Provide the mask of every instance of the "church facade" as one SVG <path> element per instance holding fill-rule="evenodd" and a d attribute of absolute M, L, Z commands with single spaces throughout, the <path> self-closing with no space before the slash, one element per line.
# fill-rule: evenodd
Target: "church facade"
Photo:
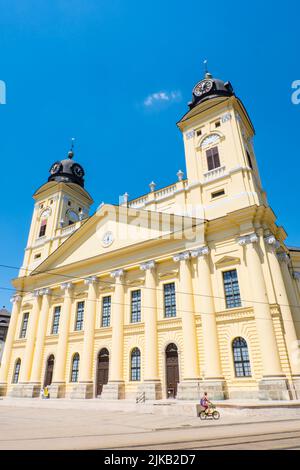
<path fill-rule="evenodd" d="M 194 88 L 188 111 L 177 124 L 183 135 L 187 178 L 178 170 L 176 182 L 157 191 L 153 182 L 148 193 L 134 200 L 128 200 L 127 193 L 119 205 L 102 204 L 91 217 L 89 213 L 93 200 L 84 187 L 84 170 L 75 160 L 71 150 L 67 159 L 52 164 L 48 181 L 35 192 L 33 217 L 23 263 L 18 277 L 12 281 L 16 291 L 0 374 L 0 394 L 13 396 L 38 397 L 41 387 L 49 385 L 51 397 L 119 399 L 142 397 L 146 399 L 197 399 L 204 390 L 213 398 L 300 399 L 300 249 L 286 246 L 286 232 L 277 223 L 262 186 L 252 141 L 254 129 L 246 110 L 230 84 L 214 78 L 208 73 Z"/>

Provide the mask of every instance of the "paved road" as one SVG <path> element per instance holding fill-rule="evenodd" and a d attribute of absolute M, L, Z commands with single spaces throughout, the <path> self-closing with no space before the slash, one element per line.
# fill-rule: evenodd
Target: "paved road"
<path fill-rule="evenodd" d="M 138 413 L 127 407 L 116 409 L 106 409 L 106 404 L 95 401 L 74 401 L 66 400 L 50 401 L 17 399 L 0 401 L 0 450 L 7 449 L 154 449 L 164 450 L 193 449 L 300 449 L 300 410 L 254 410 L 250 412 L 243 410 L 221 410 L 221 421 L 201 421 L 196 417 L 172 415 L 167 417 L 161 412 L 157 414 Z"/>

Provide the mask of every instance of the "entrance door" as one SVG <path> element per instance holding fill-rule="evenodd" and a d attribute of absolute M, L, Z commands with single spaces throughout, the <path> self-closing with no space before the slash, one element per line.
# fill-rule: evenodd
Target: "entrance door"
<path fill-rule="evenodd" d="M 98 353 L 97 374 L 96 396 L 97 396 L 101 395 L 103 387 L 103 385 L 107 384 L 108 380 L 109 372 L 109 351 L 105 348 L 104 348 Z"/>
<path fill-rule="evenodd" d="M 44 387 L 51 385 L 52 381 L 54 365 L 54 357 L 52 354 L 48 359 L 47 361 L 46 370 L 45 376 Z"/>
<path fill-rule="evenodd" d="M 178 351 L 177 347 L 174 343 L 170 343 L 166 349 L 166 370 L 167 392 L 167 398 L 175 398 L 177 394 L 177 385 L 179 382 L 179 376 L 178 355 Z"/>

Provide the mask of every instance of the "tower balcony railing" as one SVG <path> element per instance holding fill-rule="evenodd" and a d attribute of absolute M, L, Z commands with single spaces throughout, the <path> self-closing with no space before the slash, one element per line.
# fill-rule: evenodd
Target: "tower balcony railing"
<path fill-rule="evenodd" d="M 217 168 L 216 168 L 205 173 L 204 174 L 204 180 L 205 182 L 214 180 L 225 175 L 226 166 L 222 166 Z"/>

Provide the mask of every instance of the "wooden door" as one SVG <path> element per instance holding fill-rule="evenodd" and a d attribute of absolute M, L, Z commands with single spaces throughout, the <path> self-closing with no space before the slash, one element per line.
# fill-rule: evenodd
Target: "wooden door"
<path fill-rule="evenodd" d="M 167 398 L 175 398 L 177 394 L 177 386 L 179 382 L 179 372 L 178 357 L 178 353 L 177 346 L 173 343 L 167 346 L 166 353 L 166 370 L 167 392 Z"/>
<path fill-rule="evenodd" d="M 109 371 L 109 354 L 108 350 L 105 348 L 100 351 L 100 352 L 98 356 L 97 371 L 96 397 L 97 396 L 101 395 L 103 389 L 103 385 L 104 385 L 108 383 Z"/>
<path fill-rule="evenodd" d="M 52 355 L 48 358 L 47 363 L 45 376 L 44 387 L 51 385 L 53 376 L 54 362 L 54 356 Z"/>

